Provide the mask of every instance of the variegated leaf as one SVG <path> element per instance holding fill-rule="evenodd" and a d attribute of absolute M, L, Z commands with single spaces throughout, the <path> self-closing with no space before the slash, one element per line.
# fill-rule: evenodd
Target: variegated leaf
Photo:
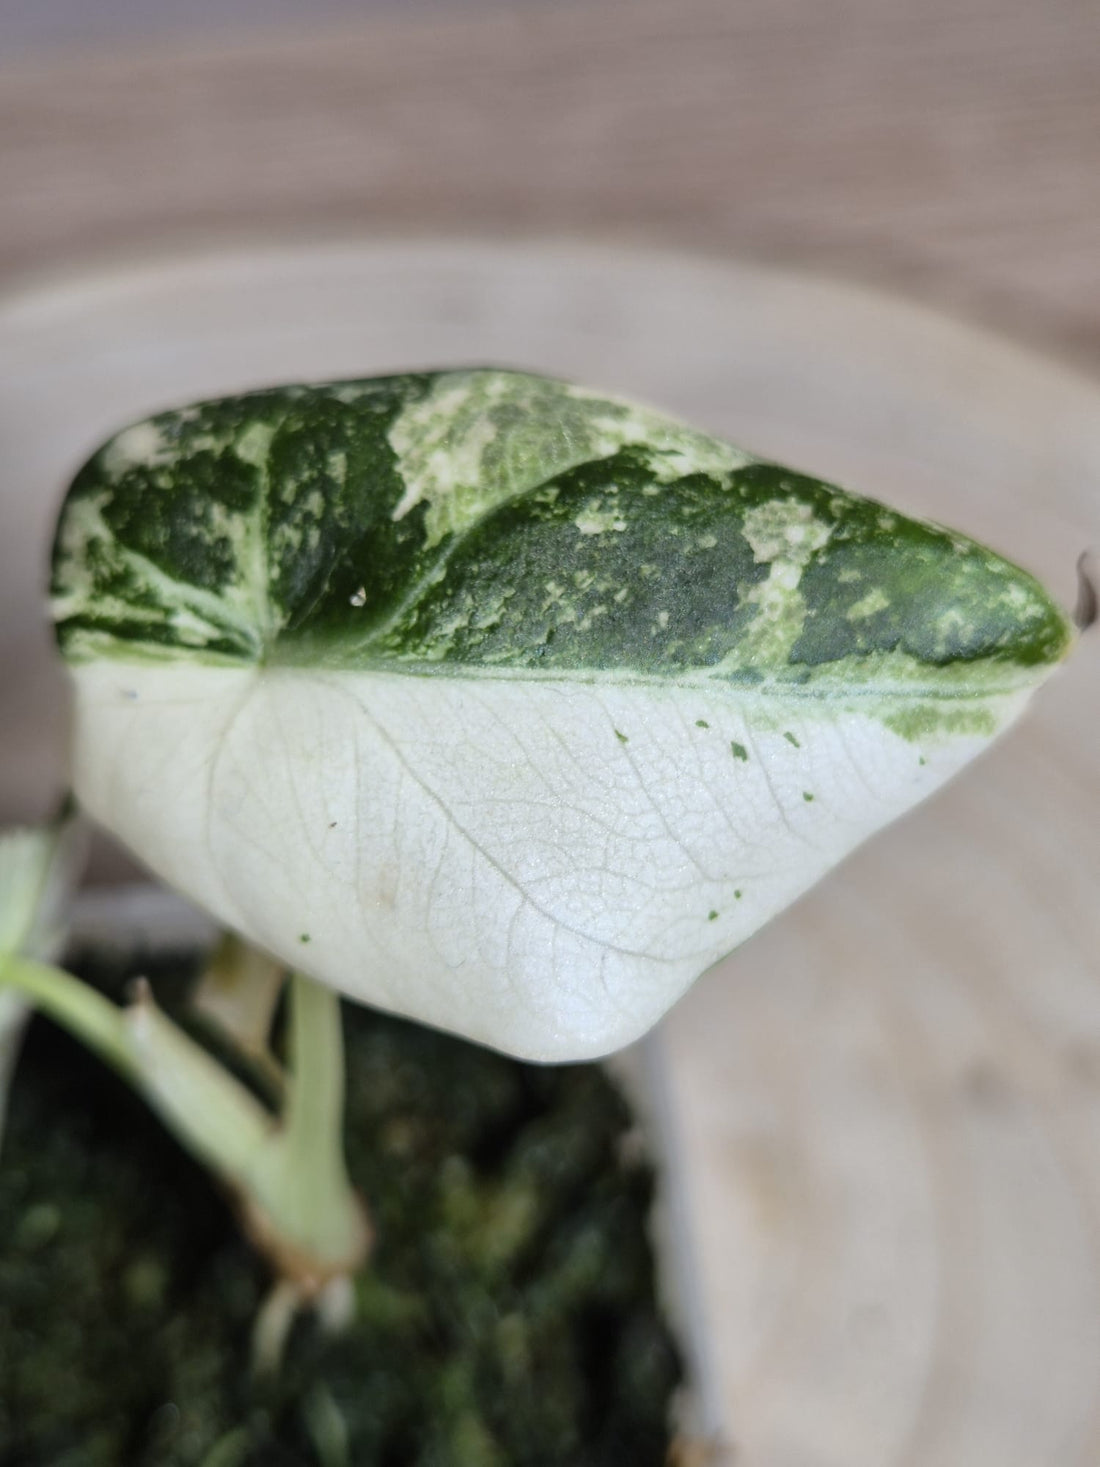
<path fill-rule="evenodd" d="M 80 473 L 62 510 L 52 589 L 59 637 L 76 682 L 75 786 L 84 804 L 160 874 L 254 942 L 350 995 L 527 1056 L 561 1060 L 606 1052 L 642 1034 L 705 968 L 736 946 L 863 839 L 941 784 L 1007 724 L 1068 647 L 1069 623 L 1032 578 L 974 542 L 781 468 L 651 412 L 554 381 L 506 371 L 471 370 L 272 390 L 168 413 L 119 433 Z"/>

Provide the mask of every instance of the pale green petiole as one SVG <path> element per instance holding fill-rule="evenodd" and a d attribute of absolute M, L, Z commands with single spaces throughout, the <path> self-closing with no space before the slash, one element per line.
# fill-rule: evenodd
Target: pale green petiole
<path fill-rule="evenodd" d="M 239 1192 L 254 1157 L 275 1131 L 275 1120 L 250 1091 L 168 1017 L 155 1003 L 149 984 L 139 980 L 132 1003 L 120 1012 L 125 1029 L 129 1055 L 136 1064 L 136 1085 L 172 1131 L 196 1157 Z"/>
<path fill-rule="evenodd" d="M 227 930 L 216 944 L 191 994 L 190 1009 L 236 1049 L 263 1079 L 270 1093 L 282 1097 L 286 1076 L 270 1049 L 270 1038 L 276 1010 L 287 978 L 287 968 L 265 953 Z"/>
<path fill-rule="evenodd" d="M 256 1097 L 158 1007 L 147 984 L 138 984 L 133 1002 L 122 1009 L 65 970 L 24 957 L 9 956 L 0 961 L 0 979 L 107 1061 L 142 1094 L 179 1141 L 228 1186 L 251 1238 L 302 1298 L 314 1296 L 331 1279 L 354 1270 L 364 1260 L 369 1239 L 365 1212 L 348 1179 L 342 1153 L 343 1053 L 338 998 L 300 975 L 292 980 L 290 1067 L 284 1116 L 275 1118 Z"/>
<path fill-rule="evenodd" d="M 127 1036 L 124 1012 L 89 986 L 53 965 L 9 954 L 0 967 L 0 981 L 18 990 L 40 1010 L 65 1028 L 115 1068 L 126 1078 L 136 1083 L 139 1077 Z"/>
<path fill-rule="evenodd" d="M 258 1242 L 279 1259 L 282 1272 L 297 1279 L 308 1291 L 315 1291 L 336 1273 L 349 1272 L 363 1259 L 370 1239 L 365 1212 L 348 1179 L 343 1154 L 344 1061 L 339 997 L 328 989 L 295 972 L 290 987 L 290 1073 L 282 1122 L 255 1153 L 246 1170 L 249 1223 L 260 1232 Z M 278 1236 L 264 1237 L 273 1223 Z"/>

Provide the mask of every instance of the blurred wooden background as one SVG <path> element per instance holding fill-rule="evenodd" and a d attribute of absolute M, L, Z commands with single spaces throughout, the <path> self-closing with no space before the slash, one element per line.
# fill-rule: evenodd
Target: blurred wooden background
<path fill-rule="evenodd" d="M 384 4 L 358 23 L 288 5 L 224 5 L 218 31 L 208 5 L 186 26 L 187 5 L 152 7 L 170 34 L 140 39 L 141 8 L 128 36 L 116 3 L 99 23 L 96 51 L 17 49 L 17 38 L 68 35 L 63 25 L 16 26 L 6 48 L 0 9 L 0 278 L 84 256 L 242 231 L 339 230 L 595 234 L 805 262 L 850 277 L 883 281 L 1096 362 L 1100 357 L 1100 7 L 1091 0 L 608 0 L 598 3 Z M 271 12 L 285 27 L 276 37 L 247 27 L 249 16 Z"/>

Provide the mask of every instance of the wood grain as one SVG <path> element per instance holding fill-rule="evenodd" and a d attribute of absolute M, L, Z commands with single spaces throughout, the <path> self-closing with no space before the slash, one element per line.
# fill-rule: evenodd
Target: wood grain
<path fill-rule="evenodd" d="M 0 277 L 167 241 L 357 229 L 369 235 L 408 229 L 501 235 L 598 233 L 806 263 L 843 275 L 887 281 L 1095 361 L 1100 357 L 1100 7 L 1085 0 L 771 0 L 626 0 L 616 3 L 430 12 L 284 37 L 20 63 L 0 71 Z"/>

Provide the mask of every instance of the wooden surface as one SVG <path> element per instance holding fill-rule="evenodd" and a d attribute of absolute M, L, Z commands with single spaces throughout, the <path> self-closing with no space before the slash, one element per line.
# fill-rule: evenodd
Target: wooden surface
<path fill-rule="evenodd" d="M 425 0 L 409 13 L 335 30 L 317 22 L 283 39 L 165 43 L 140 55 L 105 52 L 93 58 L 0 61 L 0 275 L 165 240 L 315 229 L 612 235 L 806 262 L 847 276 L 884 280 L 1100 360 L 1100 5 L 1077 0 L 623 0 L 619 3 L 433 6 Z"/>
<path fill-rule="evenodd" d="M 108 428 L 165 400 L 281 377 L 475 359 L 524 363 L 639 394 L 759 449 L 960 525 L 1034 567 L 1068 601 L 1077 550 L 1100 541 L 1100 392 L 1092 382 L 938 316 L 819 277 L 848 277 L 921 297 L 1100 367 L 1100 8 L 1081 0 L 878 3 L 874 0 L 646 1 L 387 21 L 299 38 L 0 68 L 0 443 L 0 715 L 5 745 L 0 811 L 39 809 L 61 763 L 59 704 L 36 599 L 44 541 L 61 479 Z M 1094 640 L 1044 697 L 1034 718 L 961 783 L 874 845 L 697 987 L 664 1029 L 669 1109 L 697 1257 L 704 1419 L 736 1447 L 737 1467 L 1087 1467 L 1100 1460 L 1100 820 L 1100 665 Z M 780 258 L 814 273 L 777 274 L 739 265 L 737 257 Z M 346 241 L 328 252 L 279 246 L 324 237 Z"/>

